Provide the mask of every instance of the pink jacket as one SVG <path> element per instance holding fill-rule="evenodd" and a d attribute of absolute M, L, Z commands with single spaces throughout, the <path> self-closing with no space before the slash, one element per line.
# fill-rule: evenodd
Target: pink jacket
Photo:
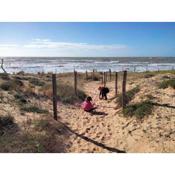
<path fill-rule="evenodd" d="M 81 106 L 85 111 L 88 111 L 92 109 L 93 107 L 92 103 L 88 101 L 84 101 Z"/>

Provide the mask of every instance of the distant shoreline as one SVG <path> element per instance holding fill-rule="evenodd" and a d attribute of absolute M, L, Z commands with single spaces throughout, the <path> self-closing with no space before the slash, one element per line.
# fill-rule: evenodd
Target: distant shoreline
<path fill-rule="evenodd" d="M 79 72 L 91 71 L 95 69 L 99 71 L 107 71 L 111 68 L 111 71 L 120 71 L 127 70 L 131 72 L 141 72 L 150 71 L 167 70 L 171 70 L 175 69 L 175 57 L 140 57 L 82 57 L 29 57 L 8 57 L 4 58 L 4 68 L 10 73 L 23 71 L 28 73 L 49 72 L 61 73 L 66 72 L 71 72 L 75 69 Z M 1 68 L 0 71 L 1 73 Z"/>

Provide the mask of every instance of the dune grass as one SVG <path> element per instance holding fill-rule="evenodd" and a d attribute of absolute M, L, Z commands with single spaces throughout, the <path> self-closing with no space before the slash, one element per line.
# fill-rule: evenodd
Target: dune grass
<path fill-rule="evenodd" d="M 10 79 L 12 80 L 2 82 L 0 85 L 0 88 L 3 90 L 8 91 L 12 90 L 16 90 L 23 86 L 24 86 L 24 84 L 21 80 L 15 79 Z"/>
<path fill-rule="evenodd" d="M 29 81 L 30 83 L 36 86 L 44 86 L 45 84 L 45 82 L 40 80 L 36 78 L 30 78 Z"/>
<path fill-rule="evenodd" d="M 139 119 L 143 119 L 142 118 L 151 114 L 153 109 L 153 104 L 148 101 L 143 101 L 145 102 L 142 102 L 126 106 L 123 111 L 124 116 L 130 117 L 134 116 Z"/>
<path fill-rule="evenodd" d="M 26 106 L 22 106 L 20 109 L 22 110 L 20 111 L 29 112 L 42 114 L 47 114 L 48 112 L 48 110 L 39 108 L 39 107 L 31 105 L 24 105 Z"/>
<path fill-rule="evenodd" d="M 3 127 L 8 127 L 9 125 L 13 125 L 14 124 L 14 120 L 12 116 L 11 115 L 7 115 L 5 116 L 0 116 L 0 126 Z"/>
<path fill-rule="evenodd" d="M 71 86 L 67 84 L 58 84 L 57 92 L 58 94 L 58 100 L 66 104 L 74 104 L 76 102 L 80 102 L 84 100 L 86 96 L 86 95 L 83 90 L 77 89 L 77 95 L 75 94 L 74 87 Z"/>
<path fill-rule="evenodd" d="M 126 92 L 126 104 L 128 104 L 140 90 L 139 86 L 137 86 L 132 89 Z M 119 94 L 118 99 L 117 97 L 117 102 L 119 106 L 122 106 L 122 94 Z"/>
<path fill-rule="evenodd" d="M 159 87 L 160 89 L 164 89 L 170 87 L 174 88 L 175 90 L 175 78 L 172 78 L 172 79 L 161 81 L 163 82 L 159 83 Z"/>

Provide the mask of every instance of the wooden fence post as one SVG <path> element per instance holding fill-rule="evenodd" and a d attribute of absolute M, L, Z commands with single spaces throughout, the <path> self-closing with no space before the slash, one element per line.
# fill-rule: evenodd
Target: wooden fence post
<path fill-rule="evenodd" d="M 3 66 L 4 60 L 2 58 L 1 63 L 1 68 L 6 75 L 7 73 Z"/>
<path fill-rule="evenodd" d="M 115 72 L 115 97 L 117 97 L 118 89 L 118 74 L 119 73 Z"/>
<path fill-rule="evenodd" d="M 109 76 L 111 82 L 111 69 L 109 69 Z"/>
<path fill-rule="evenodd" d="M 123 78 L 122 91 L 122 104 L 123 110 L 126 106 L 126 81 L 127 75 L 127 71 L 124 71 L 123 74 Z"/>
<path fill-rule="evenodd" d="M 101 78 L 101 82 L 103 85 L 103 72 L 100 72 Z"/>
<path fill-rule="evenodd" d="M 86 80 L 88 80 L 88 73 L 86 69 Z"/>
<path fill-rule="evenodd" d="M 52 80 L 53 94 L 53 109 L 54 119 L 57 120 L 57 89 L 56 78 L 56 74 L 52 74 Z"/>
<path fill-rule="evenodd" d="M 103 72 L 103 84 L 105 88 L 106 85 L 106 72 Z"/>
<path fill-rule="evenodd" d="M 92 80 L 94 80 L 94 78 L 95 70 L 93 68 L 92 76 Z"/>
<path fill-rule="evenodd" d="M 77 71 L 74 70 L 74 87 L 75 95 L 77 95 Z"/>

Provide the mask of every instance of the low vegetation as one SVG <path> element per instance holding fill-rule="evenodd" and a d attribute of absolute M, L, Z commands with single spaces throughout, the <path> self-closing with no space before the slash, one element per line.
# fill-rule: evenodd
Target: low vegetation
<path fill-rule="evenodd" d="M 0 116 L 0 127 L 6 127 L 14 124 L 14 120 L 12 116 L 10 115 L 6 115 L 8 116 Z"/>
<path fill-rule="evenodd" d="M 71 86 L 66 84 L 58 84 L 58 88 L 57 90 L 58 96 L 58 100 L 66 104 L 74 104 L 76 102 L 80 102 L 84 100 L 86 96 L 86 95 L 82 90 L 78 89 L 77 90 L 77 95 L 75 94 L 74 87 Z"/>
<path fill-rule="evenodd" d="M 138 118 L 138 119 L 142 119 L 142 118 L 151 114 L 153 109 L 153 105 L 152 103 L 148 101 L 143 101 L 145 102 L 142 102 L 126 106 L 126 107 L 123 111 L 124 116 L 128 116 L 130 117 L 134 116 Z"/>
<path fill-rule="evenodd" d="M 4 73 L 0 73 L 0 78 L 3 80 L 10 80 L 10 76 L 9 75 Z"/>
<path fill-rule="evenodd" d="M 17 125 L 14 123 L 14 118 L 10 115 L 6 115 L 4 116 L 0 116 L 0 136 L 1 136 L 6 132 L 8 131 L 15 126 Z"/>
<path fill-rule="evenodd" d="M 26 96 L 25 98 L 24 94 L 20 93 L 16 93 L 14 96 L 17 101 L 21 103 L 27 103 Z"/>
<path fill-rule="evenodd" d="M 14 80 L 6 81 L 2 82 L 0 85 L 0 87 L 1 89 L 6 91 L 15 90 L 20 89 L 18 88 L 24 86 L 23 82 L 22 81 L 17 79 L 12 79 Z"/>
<path fill-rule="evenodd" d="M 39 107 L 31 105 L 26 105 L 21 107 L 21 111 L 28 112 L 36 113 L 43 114 L 47 114 L 48 112 L 48 110 L 39 108 Z"/>
<path fill-rule="evenodd" d="M 139 86 L 136 86 L 136 87 L 126 92 L 126 104 L 127 104 L 134 98 L 135 94 L 137 94 L 140 90 Z M 119 94 L 118 99 L 117 97 L 117 102 L 119 106 L 122 106 L 122 94 Z"/>
<path fill-rule="evenodd" d="M 41 119 L 43 120 L 35 120 L 33 123 L 36 129 L 43 130 L 49 127 L 49 121 L 47 120 Z"/>
<path fill-rule="evenodd" d="M 45 84 L 46 83 L 36 78 L 32 78 L 28 80 L 30 81 L 29 82 L 34 85 L 37 86 L 44 86 Z"/>
<path fill-rule="evenodd" d="M 144 78 L 150 78 L 156 76 L 154 74 L 150 73 L 146 73 L 144 76 Z"/>
<path fill-rule="evenodd" d="M 93 76 L 91 75 L 86 78 L 85 79 L 89 81 L 89 80 L 92 81 L 90 80 L 95 81 L 100 81 L 101 79 L 101 77 L 96 75 Z"/>
<path fill-rule="evenodd" d="M 164 89 L 170 87 L 171 87 L 175 89 L 175 78 L 167 80 L 165 80 L 160 83 L 159 84 L 159 88 Z"/>

